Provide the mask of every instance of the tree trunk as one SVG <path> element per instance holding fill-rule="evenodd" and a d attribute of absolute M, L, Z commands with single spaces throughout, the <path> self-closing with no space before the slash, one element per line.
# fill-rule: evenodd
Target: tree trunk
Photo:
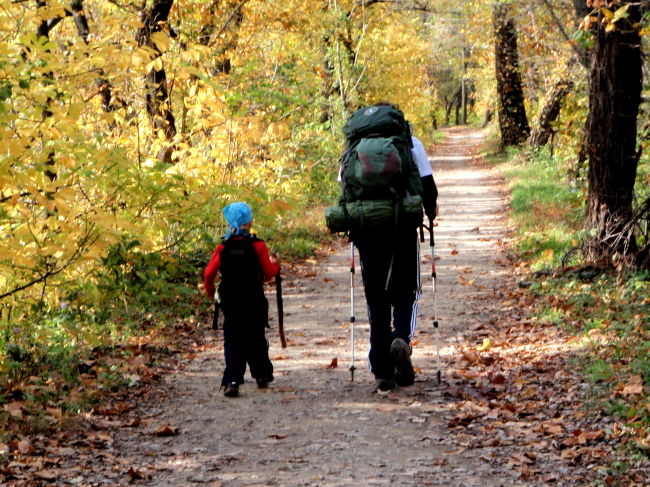
<path fill-rule="evenodd" d="M 587 6 L 587 0 L 573 0 L 574 9 L 576 13 L 576 20 L 578 24 L 588 15 L 593 11 L 593 8 Z"/>
<path fill-rule="evenodd" d="M 495 37 L 495 56 L 497 87 L 499 102 L 498 112 L 503 146 L 515 146 L 525 142 L 529 134 L 530 129 L 526 114 L 524 103 L 524 98 L 518 57 L 516 28 L 511 16 L 511 7 L 507 4 L 499 4 L 494 7 L 493 21 Z"/>
<path fill-rule="evenodd" d="M 167 81 L 164 67 L 160 69 L 153 67 L 146 76 L 147 92 L 145 96 L 147 112 L 155 132 L 162 131 L 167 141 L 171 141 L 177 132 L 175 121 L 171 108 L 171 101 L 167 89 Z M 155 43 L 151 41 L 151 34 L 162 31 L 167 22 L 174 0 L 155 0 L 150 10 L 145 12 L 142 19 L 143 27 L 139 30 L 137 37 L 140 46 L 146 46 L 154 50 L 156 58 L 162 54 Z M 172 162 L 171 156 L 173 151 L 173 147 L 166 147 L 157 155 L 158 159 L 168 163 Z"/>
<path fill-rule="evenodd" d="M 639 33 L 633 25 L 640 22 L 641 13 L 637 7 L 629 3 L 628 11 L 629 17 L 618 21 L 615 29 L 608 31 L 602 22 L 596 22 L 593 29 L 595 43 L 592 52 L 589 98 L 590 109 L 587 121 L 587 147 L 589 158 L 586 227 L 598 229 L 592 257 L 598 258 L 609 257 L 618 252 L 625 254 L 637 251 L 633 233 L 625 228 L 631 217 L 634 185 L 640 152 L 636 146 L 636 125 L 642 87 L 642 59 Z"/>
<path fill-rule="evenodd" d="M 555 83 L 541 110 L 536 124 L 527 143 L 534 149 L 538 149 L 545 146 L 548 142 L 554 130 L 552 124 L 557 120 L 567 94 L 573 86 L 573 81 L 566 76 L 561 76 Z"/>

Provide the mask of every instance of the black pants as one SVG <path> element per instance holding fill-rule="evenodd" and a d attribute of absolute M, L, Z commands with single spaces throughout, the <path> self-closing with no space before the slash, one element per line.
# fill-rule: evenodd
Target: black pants
<path fill-rule="evenodd" d="M 417 301 L 421 293 L 419 245 L 416 229 L 400 230 L 396 238 L 394 227 L 387 227 L 374 232 L 354 236 L 354 242 L 359 251 L 363 280 L 367 303 L 370 326 L 370 350 L 369 354 L 370 368 L 377 379 L 393 379 L 395 365 L 390 355 L 390 347 L 393 340 L 399 337 L 409 343 L 414 333 L 418 306 Z"/>
<path fill-rule="evenodd" d="M 224 350 L 226 365 L 222 381 L 222 386 L 234 382 L 238 384 L 244 383 L 244 374 L 248 363 L 251 375 L 255 379 L 272 379 L 273 367 L 268 354 L 268 342 L 265 336 L 265 330 L 268 323 L 268 301 L 263 297 L 263 303 L 260 299 L 254 303 L 224 304 L 223 308 L 224 318 Z"/>

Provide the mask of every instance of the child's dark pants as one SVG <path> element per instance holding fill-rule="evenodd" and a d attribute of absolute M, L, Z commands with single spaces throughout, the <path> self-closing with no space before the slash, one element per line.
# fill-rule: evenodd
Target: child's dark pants
<path fill-rule="evenodd" d="M 222 380 L 222 386 L 234 382 L 238 385 L 244 383 L 244 374 L 248 363 L 251 375 L 254 379 L 272 379 L 273 367 L 268 354 L 268 342 L 265 336 L 265 330 L 268 319 L 268 303 L 264 297 L 264 302 L 254 303 L 241 303 L 241 306 L 227 306 L 222 307 L 224 314 L 224 347 L 226 366 Z"/>

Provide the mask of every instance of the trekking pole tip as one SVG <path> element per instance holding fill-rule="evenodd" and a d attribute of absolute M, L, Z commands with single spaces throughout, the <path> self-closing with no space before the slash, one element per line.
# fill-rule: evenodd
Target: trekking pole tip
<path fill-rule="evenodd" d="M 437 375 L 438 385 L 441 385 L 441 371 L 437 371 Z"/>

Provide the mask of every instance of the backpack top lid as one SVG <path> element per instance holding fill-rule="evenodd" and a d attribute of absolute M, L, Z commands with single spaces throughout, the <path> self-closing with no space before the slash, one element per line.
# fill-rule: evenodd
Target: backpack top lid
<path fill-rule="evenodd" d="M 342 130 L 349 144 L 366 137 L 371 136 L 378 136 L 387 137 L 395 135 L 400 135 L 409 129 L 402 111 L 393 107 L 383 106 L 371 106 L 359 109 L 352 114 L 344 126 Z"/>

